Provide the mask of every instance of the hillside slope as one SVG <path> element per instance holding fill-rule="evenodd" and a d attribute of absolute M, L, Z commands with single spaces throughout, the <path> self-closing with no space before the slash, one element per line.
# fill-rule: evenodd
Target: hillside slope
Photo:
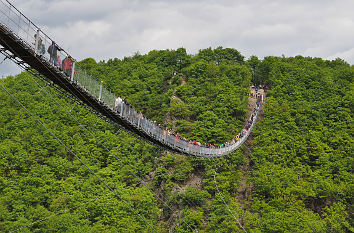
<path fill-rule="evenodd" d="M 92 59 L 86 59 L 80 62 L 118 96 L 124 96 L 132 105 L 150 118 L 188 138 L 216 144 L 231 140 L 240 130 L 247 115 L 249 86 L 252 82 L 266 84 L 271 88 L 268 92 L 262 120 L 257 123 L 253 136 L 242 148 L 223 158 L 210 160 L 167 153 L 135 138 L 118 127 L 101 119 L 63 94 L 48 86 L 43 88 L 37 85 L 24 73 L 0 81 L 9 90 L 98 175 L 143 218 L 159 232 L 238 232 L 242 230 L 241 226 L 248 232 L 353 232 L 351 210 L 353 183 L 353 85 L 354 69 L 340 59 L 330 62 L 315 58 L 286 58 L 268 57 L 261 61 L 254 57 L 246 62 L 238 50 L 218 48 L 214 49 L 205 49 L 194 55 L 188 55 L 184 49 L 153 51 L 146 55 L 136 54 L 132 57 L 98 62 Z M 145 222 L 101 183 L 69 152 L 4 92 L 0 91 L 0 182 L 0 231 L 7 232 L 22 228 L 19 232 L 153 232 Z M 33 78 L 43 86 L 47 83 Z"/>

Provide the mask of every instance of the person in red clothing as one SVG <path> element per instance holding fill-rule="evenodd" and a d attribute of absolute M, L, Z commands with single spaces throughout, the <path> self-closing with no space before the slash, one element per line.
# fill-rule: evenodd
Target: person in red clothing
<path fill-rule="evenodd" d="M 68 56 L 63 60 L 62 64 L 62 68 L 65 74 L 70 77 L 72 72 L 72 67 L 73 65 L 71 56 L 70 55 Z"/>

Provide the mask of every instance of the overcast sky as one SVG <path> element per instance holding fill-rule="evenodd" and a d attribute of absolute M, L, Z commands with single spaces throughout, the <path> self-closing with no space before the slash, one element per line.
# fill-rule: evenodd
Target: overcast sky
<path fill-rule="evenodd" d="M 229 47 L 237 49 L 247 58 L 253 54 L 261 58 L 271 55 L 279 56 L 283 55 L 288 56 L 300 55 L 333 59 L 339 57 L 354 65 L 354 0 L 199 0 L 10 0 L 13 4 L 75 58 L 79 60 L 89 57 L 93 58 L 97 61 L 116 57 L 120 58 L 133 55 L 138 50 L 142 55 L 154 49 L 176 49 L 180 47 L 186 48 L 188 53 L 197 53 L 199 49 L 210 47 L 214 48 L 218 46 Z M 10 62 L 6 61 L 0 65 L 0 76 L 18 72 Z"/>

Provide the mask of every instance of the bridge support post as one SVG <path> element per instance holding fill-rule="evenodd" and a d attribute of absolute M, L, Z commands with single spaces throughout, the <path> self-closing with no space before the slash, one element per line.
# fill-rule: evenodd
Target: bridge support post
<path fill-rule="evenodd" d="M 101 101 L 102 95 L 102 87 L 103 81 L 101 81 L 100 86 L 99 95 L 98 99 L 100 100 L 98 101 Z"/>
<path fill-rule="evenodd" d="M 74 60 L 72 67 L 71 77 L 71 81 L 74 81 L 75 69 L 75 62 Z"/>

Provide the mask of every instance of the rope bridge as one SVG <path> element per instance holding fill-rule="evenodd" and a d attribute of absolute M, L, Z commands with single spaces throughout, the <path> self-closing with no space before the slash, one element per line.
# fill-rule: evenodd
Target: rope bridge
<path fill-rule="evenodd" d="M 63 49 L 56 45 L 54 41 L 10 3 L 6 0 L 0 0 L 0 42 L 1 46 L 0 51 L 5 57 L 11 60 L 26 70 L 36 70 L 38 75 L 42 75 L 84 103 L 112 121 L 119 124 L 139 137 L 165 149 L 169 150 L 176 153 L 204 157 L 218 157 L 226 155 L 237 149 L 244 143 L 251 132 L 257 119 L 261 105 L 263 101 L 263 96 L 259 95 L 255 109 L 248 120 L 248 125 L 242 131 L 238 140 L 235 139 L 228 143 L 224 143 L 222 147 L 209 146 L 196 143 L 192 143 L 176 135 L 172 134 L 167 130 L 160 127 L 135 110 L 132 106 L 121 100 L 112 93 L 99 82 L 91 76 Z M 53 45 L 55 51 L 53 55 Z"/>

